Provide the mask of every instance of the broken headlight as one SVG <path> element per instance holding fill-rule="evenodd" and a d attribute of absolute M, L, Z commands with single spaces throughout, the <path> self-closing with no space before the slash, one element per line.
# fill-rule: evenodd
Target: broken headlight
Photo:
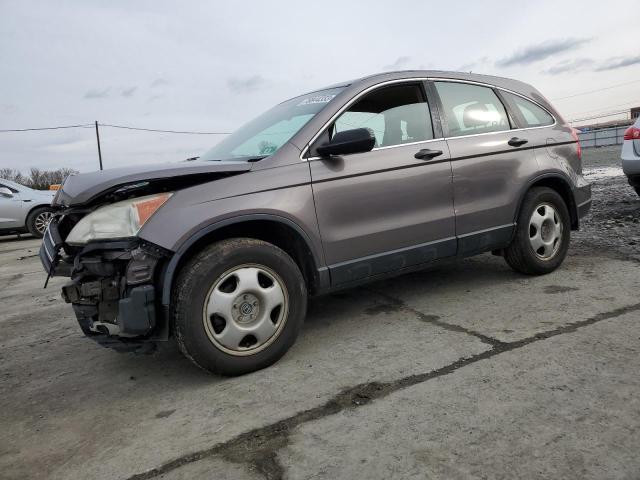
<path fill-rule="evenodd" d="M 136 236 L 139 230 L 150 217 L 171 197 L 172 193 L 160 193 L 122 201 L 101 207 L 81 219 L 73 228 L 66 239 L 68 244 L 84 244 L 91 240 L 104 239 L 123 238 Z"/>

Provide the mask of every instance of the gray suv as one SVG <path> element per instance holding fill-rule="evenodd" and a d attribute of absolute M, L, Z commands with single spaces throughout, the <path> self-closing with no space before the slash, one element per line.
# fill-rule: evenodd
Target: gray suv
<path fill-rule="evenodd" d="M 101 344 L 121 351 L 146 350 L 156 342 L 174 337 L 184 355 L 202 368 L 229 376 L 264 368 L 279 359 L 292 346 L 304 320 L 308 297 L 423 268 L 440 259 L 463 257 L 489 251 L 502 256 L 516 271 L 532 275 L 548 274 L 563 263 L 571 235 L 591 206 L 590 186 L 581 175 L 581 150 L 575 133 L 536 89 L 519 81 L 482 75 L 429 71 L 412 71 L 380 74 L 332 86 L 285 101 L 239 129 L 195 161 L 109 170 L 68 177 L 53 203 L 59 210 L 46 233 L 40 255 L 47 274 L 72 278 L 63 289 L 63 299 L 71 303 L 83 332 Z"/>

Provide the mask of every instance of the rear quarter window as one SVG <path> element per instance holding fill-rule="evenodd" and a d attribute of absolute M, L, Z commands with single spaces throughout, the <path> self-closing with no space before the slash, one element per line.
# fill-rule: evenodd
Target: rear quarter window
<path fill-rule="evenodd" d="M 532 102 L 527 100 L 522 97 L 506 92 L 501 92 L 504 97 L 515 106 L 521 115 L 524 122 L 524 127 L 535 127 L 552 125 L 554 122 L 554 118 L 545 110 Z"/>

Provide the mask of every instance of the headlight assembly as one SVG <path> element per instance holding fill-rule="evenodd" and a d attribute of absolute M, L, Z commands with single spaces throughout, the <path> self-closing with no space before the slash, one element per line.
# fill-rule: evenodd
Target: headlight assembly
<path fill-rule="evenodd" d="M 84 217 L 76 224 L 67 237 L 66 242 L 70 244 L 84 244 L 92 240 L 102 239 L 123 238 L 136 236 L 138 232 L 148 219 L 171 197 L 172 193 L 160 193 L 126 200 L 101 207 Z"/>

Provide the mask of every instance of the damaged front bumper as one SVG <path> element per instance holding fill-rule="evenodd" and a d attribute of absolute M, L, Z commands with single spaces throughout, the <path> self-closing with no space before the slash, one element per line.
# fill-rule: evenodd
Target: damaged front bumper
<path fill-rule="evenodd" d="M 137 239 L 94 241 L 82 247 L 71 247 L 65 244 L 59 231 L 58 220 L 53 219 L 43 239 L 40 255 L 43 266 L 49 276 L 66 276 L 72 279 L 62 289 L 62 297 L 67 303 L 71 303 L 82 331 L 89 337 L 102 345 L 120 351 L 144 352 L 153 350 L 156 341 L 168 339 L 168 326 L 158 299 L 155 286 L 162 273 L 162 267 L 170 253 L 161 248 Z"/>

